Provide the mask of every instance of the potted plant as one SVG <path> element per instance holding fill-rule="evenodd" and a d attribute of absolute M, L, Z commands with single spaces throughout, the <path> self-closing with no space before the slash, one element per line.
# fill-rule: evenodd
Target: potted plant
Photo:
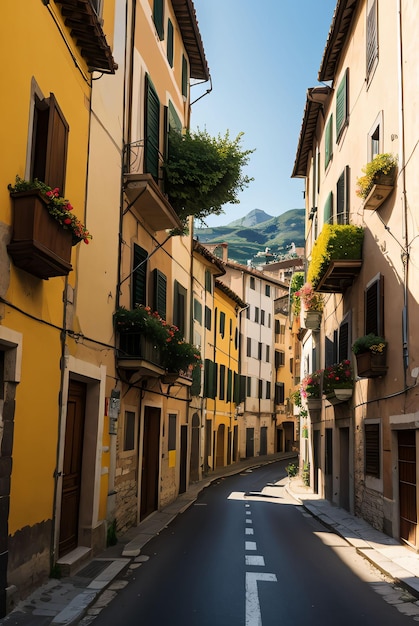
<path fill-rule="evenodd" d="M 362 266 L 362 249 L 364 234 L 364 228 L 352 225 L 325 224 L 313 247 L 307 274 L 307 280 L 316 292 L 342 293 L 350 283 L 351 284 Z"/>
<path fill-rule="evenodd" d="M 323 392 L 330 403 L 335 404 L 348 400 L 352 397 L 354 383 L 352 370 L 350 361 L 345 359 L 339 363 L 326 367 L 323 374 Z"/>
<path fill-rule="evenodd" d="M 323 370 L 317 370 L 317 371 L 304 377 L 300 385 L 301 397 L 305 399 L 305 402 L 309 410 L 317 409 L 321 408 L 322 384 L 322 378 Z"/>
<path fill-rule="evenodd" d="M 386 360 L 387 352 L 387 342 L 384 338 L 373 333 L 369 333 L 356 339 L 352 347 L 352 350 L 356 357 L 357 365 L 357 371 L 359 376 L 369 378 L 380 377 L 386 374 L 387 370 Z"/>
<path fill-rule="evenodd" d="M 323 294 L 315 292 L 312 285 L 310 282 L 306 282 L 299 290 L 295 292 L 294 296 L 299 298 L 303 305 L 302 307 L 305 327 L 312 330 L 319 330 L 324 304 Z"/>
<path fill-rule="evenodd" d="M 83 241 L 88 244 L 91 235 L 73 212 L 73 208 L 69 201 L 61 196 L 58 188 L 53 189 L 39 180 L 27 181 L 16 176 L 15 184 L 8 187 L 13 203 L 13 231 L 11 241 L 7 248 L 16 266 L 42 279 L 47 279 L 51 277 L 67 275 L 72 269 L 71 262 L 71 250 L 72 246 Z"/>
<path fill-rule="evenodd" d="M 397 157 L 389 153 L 377 154 L 368 164 L 366 164 L 362 169 L 364 175 L 357 179 L 357 185 L 356 194 L 363 199 L 367 199 L 371 191 L 375 185 L 393 186 L 395 178 L 397 165 Z"/>

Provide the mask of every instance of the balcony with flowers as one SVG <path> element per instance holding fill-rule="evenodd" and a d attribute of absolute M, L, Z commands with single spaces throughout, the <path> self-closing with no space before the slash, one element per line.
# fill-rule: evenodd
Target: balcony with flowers
<path fill-rule="evenodd" d="M 300 385 L 300 390 L 301 396 L 309 411 L 320 409 L 322 402 L 322 382 L 323 370 L 318 370 L 305 376 Z"/>
<path fill-rule="evenodd" d="M 384 338 L 373 333 L 369 333 L 356 339 L 352 346 L 352 350 L 356 358 L 358 376 L 365 378 L 375 378 L 384 376 L 387 372 L 387 342 Z"/>
<path fill-rule="evenodd" d="M 353 373 L 350 361 L 348 360 L 344 360 L 336 364 L 326 367 L 323 372 L 323 393 L 328 401 L 333 405 L 347 401 L 352 397 L 354 385 Z"/>
<path fill-rule="evenodd" d="M 325 224 L 313 247 L 307 274 L 307 280 L 316 292 L 325 293 L 343 293 L 353 282 L 362 267 L 362 250 L 364 235 L 364 229 L 353 225 Z"/>
<path fill-rule="evenodd" d="M 324 307 L 324 299 L 322 294 L 315 291 L 311 283 L 307 282 L 296 292 L 295 291 L 294 298 L 299 298 L 301 303 L 301 311 L 300 315 L 303 319 L 305 328 L 312 330 L 319 331 Z"/>
<path fill-rule="evenodd" d="M 164 382 L 173 382 L 178 379 L 188 385 L 192 384 L 192 375 L 195 368 L 201 366 L 201 357 L 198 349 L 190 343 L 186 342 L 179 328 L 166 322 L 156 311 L 152 311 L 150 307 L 138 305 L 130 311 L 124 307 L 119 307 L 114 315 L 115 329 L 119 336 L 119 348 L 117 354 L 118 367 L 131 373 L 136 372 L 144 376 L 165 378 Z"/>
<path fill-rule="evenodd" d="M 15 266 L 39 278 L 46 280 L 52 277 L 68 275 L 72 271 L 71 258 L 72 247 L 81 242 L 88 243 L 92 237 L 84 225 L 76 216 L 70 202 L 61 195 L 58 188 L 53 189 L 38 179 L 28 181 L 16 176 L 15 183 L 8 186 L 13 206 L 12 218 L 13 222 L 12 236 L 7 248 Z"/>

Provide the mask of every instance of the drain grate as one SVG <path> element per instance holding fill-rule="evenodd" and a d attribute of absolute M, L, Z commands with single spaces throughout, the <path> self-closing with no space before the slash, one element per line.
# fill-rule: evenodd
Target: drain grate
<path fill-rule="evenodd" d="M 94 578 L 108 567 L 111 561 L 105 561 L 97 560 L 90 563 L 76 574 L 76 576 L 84 578 Z"/>

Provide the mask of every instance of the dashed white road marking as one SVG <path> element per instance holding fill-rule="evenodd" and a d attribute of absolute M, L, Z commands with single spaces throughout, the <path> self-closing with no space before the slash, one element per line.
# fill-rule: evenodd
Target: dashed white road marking
<path fill-rule="evenodd" d="M 246 511 L 246 515 L 251 515 L 251 512 L 250 511 Z"/>
<path fill-rule="evenodd" d="M 246 524 L 253 524 L 252 520 L 248 519 L 246 519 Z"/>
<path fill-rule="evenodd" d="M 275 574 L 269 573 L 262 573 L 246 572 L 246 596 L 245 619 L 245 626 L 262 626 L 262 621 L 257 586 L 257 581 L 262 581 L 277 582 L 277 578 Z"/>
<path fill-rule="evenodd" d="M 245 528 L 245 534 L 248 535 L 253 535 L 254 533 L 254 532 L 253 528 Z"/>
<path fill-rule="evenodd" d="M 248 551 L 252 551 L 257 549 L 256 542 L 246 541 L 245 544 L 245 550 Z"/>
<path fill-rule="evenodd" d="M 260 555 L 245 555 L 245 564 L 251 566 L 260 566 L 264 567 L 265 565 L 264 557 Z"/>

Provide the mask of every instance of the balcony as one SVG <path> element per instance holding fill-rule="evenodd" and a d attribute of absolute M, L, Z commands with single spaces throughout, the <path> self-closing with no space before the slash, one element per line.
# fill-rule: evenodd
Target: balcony
<path fill-rule="evenodd" d="M 312 284 L 315 291 L 322 293 L 344 293 L 356 278 L 362 268 L 362 248 L 364 232 L 363 228 L 350 225 L 335 225 L 325 224 L 313 247 L 310 264 L 308 270 L 307 280 Z"/>
<path fill-rule="evenodd" d="M 163 362 L 160 350 L 154 343 L 154 342 L 139 332 L 126 332 L 120 334 L 119 349 L 117 355 L 117 364 L 118 368 L 132 373 L 136 373 L 142 376 L 155 378 L 163 376 L 166 372 Z"/>
<path fill-rule="evenodd" d="M 161 156 L 156 150 L 156 162 L 151 168 L 145 154 L 145 142 L 142 140 L 128 145 L 128 166 L 129 172 L 124 175 L 124 191 L 129 203 L 125 211 L 129 210 L 136 216 L 139 221 L 145 221 L 154 232 L 169 229 L 181 229 L 182 225 L 180 220 L 167 198 L 161 186 L 155 181 L 159 179 L 159 172 L 161 172 L 162 160 Z M 147 172 L 147 169 L 153 169 L 153 172 Z"/>

